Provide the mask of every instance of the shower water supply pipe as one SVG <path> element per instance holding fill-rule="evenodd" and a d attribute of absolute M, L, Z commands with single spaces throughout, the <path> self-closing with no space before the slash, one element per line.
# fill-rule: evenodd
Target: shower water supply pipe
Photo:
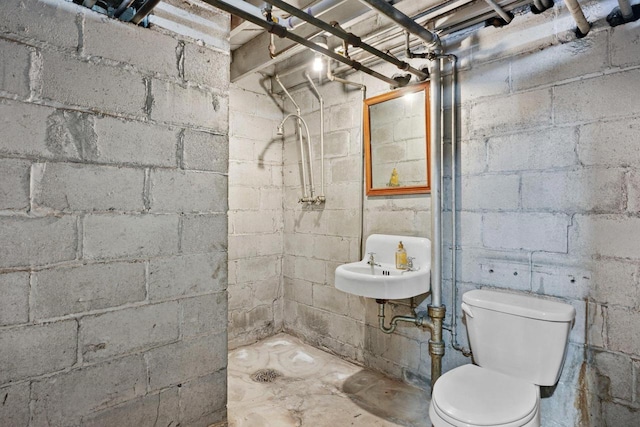
<path fill-rule="evenodd" d="M 276 73 L 275 78 L 276 82 L 279 84 L 284 92 L 289 98 L 296 109 L 297 124 L 300 149 L 301 154 L 303 189 L 303 197 L 299 200 L 300 204 L 309 200 L 309 196 L 307 192 L 307 182 L 306 175 L 307 177 L 305 162 L 305 153 L 302 132 L 301 121 L 302 121 L 300 108 L 281 81 L 278 75 Z M 279 135 L 284 135 L 283 127 L 284 123 L 289 116 L 287 116 L 278 126 L 277 131 Z M 310 177 L 311 179 L 311 197 L 313 197 L 313 177 L 312 173 Z M 307 140 L 309 150 L 311 150 L 310 139 Z M 309 153 L 309 158 L 312 158 L 310 151 Z M 308 130 L 306 135 L 309 137 Z"/>
<path fill-rule="evenodd" d="M 290 113 L 281 121 L 277 128 L 278 135 L 284 135 L 284 130 L 283 128 L 284 124 L 289 118 L 294 117 L 301 123 L 303 124 L 307 135 L 307 140 L 310 145 L 310 135 L 309 130 L 307 124 L 301 116 L 297 114 Z M 311 189 L 311 197 L 307 196 L 306 192 L 303 198 L 299 199 L 299 203 L 312 203 L 316 202 L 316 198 L 314 196 L 314 191 L 312 186 Z M 304 170 L 304 157 L 302 160 L 303 168 Z"/>
<path fill-rule="evenodd" d="M 321 174 L 320 191 L 320 195 L 315 198 L 314 203 L 317 204 L 325 203 L 324 184 L 325 179 L 324 174 L 324 101 L 321 95 L 309 74 L 305 71 L 304 75 L 308 80 L 319 99 L 320 105 L 320 162 Z M 313 161 L 313 157 L 312 159 L 310 155 L 310 163 L 314 162 Z"/>

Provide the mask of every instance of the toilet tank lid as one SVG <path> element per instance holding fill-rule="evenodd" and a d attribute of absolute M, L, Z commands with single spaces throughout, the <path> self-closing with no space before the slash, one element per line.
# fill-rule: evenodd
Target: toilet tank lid
<path fill-rule="evenodd" d="M 530 295 L 517 294 L 487 290 L 473 290 L 463 294 L 463 302 L 472 307 L 478 307 L 486 309 L 529 318 L 537 319 L 556 322 L 571 322 L 575 317 L 575 308 L 568 304 L 549 300 Z"/>

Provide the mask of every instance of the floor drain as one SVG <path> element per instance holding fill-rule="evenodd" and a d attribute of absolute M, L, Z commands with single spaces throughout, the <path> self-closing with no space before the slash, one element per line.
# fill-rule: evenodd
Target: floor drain
<path fill-rule="evenodd" d="M 264 369 L 258 371 L 251 375 L 251 379 L 256 382 L 266 383 L 275 381 L 276 377 L 277 378 L 283 375 L 281 373 L 273 369 Z"/>

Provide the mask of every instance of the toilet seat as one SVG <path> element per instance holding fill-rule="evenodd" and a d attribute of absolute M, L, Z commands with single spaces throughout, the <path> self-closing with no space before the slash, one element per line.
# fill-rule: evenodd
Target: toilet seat
<path fill-rule="evenodd" d="M 433 411 L 432 422 L 437 426 L 433 418 L 439 417 L 443 421 L 454 427 L 478 427 L 482 426 L 517 427 L 524 426 L 538 416 L 539 410 L 539 390 L 537 386 L 520 379 L 509 376 L 473 365 L 465 365 L 448 372 L 437 380 L 432 394 L 431 411 Z"/>

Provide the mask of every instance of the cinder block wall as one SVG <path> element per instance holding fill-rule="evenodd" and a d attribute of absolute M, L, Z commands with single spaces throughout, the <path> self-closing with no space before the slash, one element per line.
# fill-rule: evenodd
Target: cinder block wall
<path fill-rule="evenodd" d="M 252 343 L 282 330 L 282 303 L 283 215 L 282 167 L 283 145 L 282 137 L 276 135 L 276 129 L 283 116 L 281 97 L 271 97 L 265 89 L 269 83 L 257 73 L 237 84 L 232 84 L 230 94 L 229 211 L 229 348 Z"/>
<path fill-rule="evenodd" d="M 360 236 L 361 223 L 360 198 L 363 194 L 361 120 L 363 94 L 359 88 L 330 82 L 325 79 L 320 89 L 325 103 L 325 192 L 327 200 L 324 206 L 302 206 L 296 202 L 302 193 L 300 160 L 298 142 L 293 135 L 293 125 L 289 124 L 284 157 L 285 224 L 284 293 L 285 304 L 284 321 L 285 330 L 310 342 L 357 362 L 399 378 L 427 386 L 429 370 L 428 361 L 426 340 L 424 332 L 416 328 L 399 328 L 398 332 L 391 335 L 383 334 L 378 327 L 378 307 L 373 299 L 357 297 L 337 290 L 334 285 L 335 269 L 340 264 L 361 259 Z M 429 195 L 423 195 L 395 197 L 364 197 L 363 237 L 376 233 L 430 237 Z M 291 92 L 310 127 L 312 138 L 316 147 L 314 167 L 317 181 L 320 177 L 319 144 L 319 101 L 307 86 Z M 348 79 L 367 84 L 366 96 L 371 97 L 389 90 L 388 84 L 366 79 L 361 74 L 352 74 Z M 389 304 L 387 312 L 391 317 L 396 314 L 407 314 L 410 300 Z M 379 66 L 381 71 L 390 75 L 395 71 Z M 285 105 L 287 111 L 294 111 L 288 101 Z"/>
<path fill-rule="evenodd" d="M 0 3 L 0 401 L 0 425 L 13 426 L 189 425 L 202 426 L 226 421 L 227 265 L 228 51 L 216 51 L 179 37 L 110 20 L 86 9 L 61 1 L 11 0 Z M 213 14 L 222 29 L 220 40 L 227 40 L 228 15 Z"/>
<path fill-rule="evenodd" d="M 611 28 L 604 19 L 617 2 L 586 3 L 585 11 L 594 28 L 584 39 L 574 39 L 574 24 L 561 3 L 541 15 L 528 15 L 505 28 L 481 31 L 472 39 L 459 38 L 454 48 L 463 59 L 460 77 L 461 146 L 459 196 L 458 278 L 461 292 L 484 285 L 562 298 L 574 306 L 577 312 L 563 374 L 555 390 L 543 390 L 543 418 L 544 426 L 619 426 L 640 424 L 640 403 L 636 396 L 640 339 L 634 332 L 640 325 L 638 309 L 638 269 L 639 263 L 637 170 L 640 166 L 637 150 L 640 105 L 627 90 L 640 85 L 639 22 Z M 466 345 L 465 332 L 461 328 L 461 342 Z M 451 359 L 445 360 L 445 367 L 452 367 Z"/>
<path fill-rule="evenodd" d="M 639 23 L 612 28 L 603 20 L 617 2 L 589 2 L 584 9 L 594 27 L 588 36 L 578 41 L 572 32 L 575 25 L 561 2 L 545 13 L 520 15 L 506 28 L 485 28 L 449 41 L 449 50 L 460 57 L 460 94 L 458 140 L 461 152 L 458 164 L 458 294 L 479 287 L 491 287 L 561 298 L 578 310 L 563 374 L 556 389 L 543 389 L 543 426 L 618 426 L 639 424 L 640 415 L 637 395 L 640 353 L 638 298 L 640 251 L 638 243 L 638 138 L 640 107 L 631 88 L 640 87 Z M 431 373 L 426 332 L 404 324 L 391 336 L 378 332 L 375 303 L 335 291 L 332 272 L 339 263 L 358 260 L 358 199 L 361 189 L 359 165 L 359 114 L 361 106 L 360 94 L 329 83 L 320 88 L 327 103 L 327 205 L 322 208 L 304 208 L 294 203 L 301 192 L 296 142 L 289 137 L 285 144 L 284 329 L 331 351 L 400 378 L 426 386 Z M 374 232 L 429 236 L 429 196 L 365 198 L 365 236 Z M 307 87 L 292 92 L 318 141 L 318 102 Z M 355 74 L 348 78 L 368 84 L 368 97 L 389 90 L 384 83 Z M 446 371 L 469 361 L 448 345 L 443 367 Z M 447 325 L 451 323 L 451 273 L 446 268 L 443 301 L 448 307 Z M 445 197 L 451 199 L 450 171 L 446 168 Z M 466 331 L 458 318 L 460 344 L 467 346 Z M 408 308 L 400 302 L 390 314 L 408 314 Z M 389 75 L 396 71 L 382 65 L 379 70 Z M 450 133 L 445 131 L 447 158 Z M 451 335 L 445 330 L 447 344 Z"/>

